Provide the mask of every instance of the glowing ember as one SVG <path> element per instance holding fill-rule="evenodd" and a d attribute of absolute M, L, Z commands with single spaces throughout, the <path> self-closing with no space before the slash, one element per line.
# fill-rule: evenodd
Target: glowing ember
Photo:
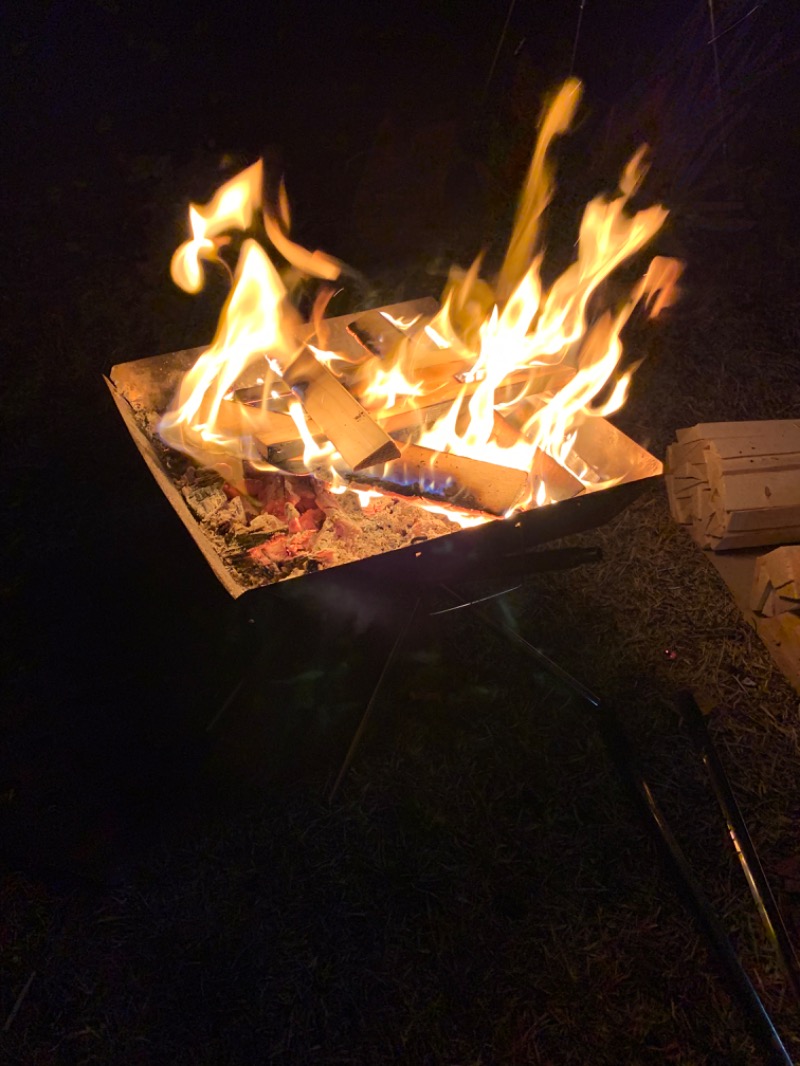
<path fill-rule="evenodd" d="M 623 352 L 620 333 L 636 305 L 642 303 L 652 318 L 670 303 L 681 268 L 676 261 L 656 258 L 620 307 L 588 315 L 599 286 L 626 259 L 641 249 L 663 225 L 668 213 L 659 205 L 633 212 L 628 205 L 646 173 L 643 148 L 627 164 L 614 196 L 598 196 L 585 207 L 574 262 L 547 288 L 542 282 L 541 220 L 554 192 L 548 156 L 553 139 L 567 131 L 580 101 L 581 84 L 572 78 L 563 85 L 545 111 L 503 266 L 493 283 L 480 276 L 480 258 L 466 272 L 453 267 L 438 313 L 430 320 L 386 318 L 389 340 L 380 356 L 331 348 L 320 308 L 312 327 L 293 309 L 285 280 L 255 237 L 273 245 L 296 272 L 330 281 L 338 276 L 341 264 L 323 253 L 306 251 L 289 238 L 289 204 L 282 186 L 277 205 L 264 204 L 260 161 L 226 183 L 204 207 L 190 206 L 191 238 L 175 252 L 172 277 L 185 290 L 196 293 L 203 285 L 202 259 L 217 259 L 232 230 L 251 231 L 241 244 L 231 290 L 212 343 L 185 377 L 159 429 L 166 443 L 219 472 L 234 485 L 244 484 L 244 462 L 262 470 L 276 469 L 274 446 L 301 441 L 303 468 L 336 492 L 353 483 L 353 467 L 366 467 L 377 456 L 422 454 L 459 457 L 520 473 L 505 513 L 562 499 L 564 477 L 586 492 L 607 485 L 604 473 L 588 469 L 573 448 L 581 424 L 616 411 L 625 401 L 632 372 L 619 373 Z M 260 404 L 252 407 L 234 398 L 243 381 L 260 384 Z M 396 459 L 367 473 L 391 481 L 399 468 Z M 332 410 L 341 411 L 341 424 L 330 422 Z"/>

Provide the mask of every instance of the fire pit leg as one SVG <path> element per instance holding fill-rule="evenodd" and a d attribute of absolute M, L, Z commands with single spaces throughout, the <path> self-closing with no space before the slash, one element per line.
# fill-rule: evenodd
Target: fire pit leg
<path fill-rule="evenodd" d="M 411 610 L 402 624 L 399 630 L 356 729 L 347 752 L 333 784 L 329 790 L 326 797 L 328 804 L 333 803 L 341 785 L 354 759 L 367 727 L 382 685 L 404 643 L 420 603 L 421 599 L 417 598 Z"/>
<path fill-rule="evenodd" d="M 570 569 L 597 561 L 602 557 L 601 551 L 596 547 L 544 549 L 537 546 L 495 557 L 482 568 L 482 576 L 495 578 L 506 577 L 518 578 L 523 575 L 555 570 Z M 409 630 L 422 602 L 428 599 L 432 590 L 421 575 L 416 578 L 417 597 L 405 621 L 401 624 L 356 730 L 337 776 L 326 797 L 329 804 L 333 802 L 358 750 L 371 718 L 373 709 L 384 681 L 407 637 Z M 492 599 L 506 594 L 514 589 L 505 588 L 484 599 Z M 434 611 L 429 614 L 433 617 L 448 611 Z M 460 606 L 471 606 L 467 603 Z"/>
<path fill-rule="evenodd" d="M 477 605 L 472 610 L 485 625 L 509 638 L 527 655 L 564 684 L 570 692 L 592 708 L 594 720 L 614 767 L 632 799 L 647 831 L 656 844 L 681 896 L 691 911 L 700 930 L 719 961 L 733 997 L 743 1009 L 751 1034 L 764 1053 L 767 1062 L 789 1066 L 793 1063 L 769 1014 L 745 971 L 721 922 L 705 894 L 638 765 L 622 726 L 614 711 L 589 689 L 508 625 L 498 621 Z M 452 588 L 441 584 L 442 591 L 461 605 L 466 599 Z"/>
<path fill-rule="evenodd" d="M 331 571 L 302 581 L 286 581 L 268 596 L 241 597 L 239 638 L 225 659 L 230 673 L 229 687 L 209 713 L 207 773 L 228 795 L 279 781 L 303 781 L 318 788 L 324 800 L 346 752 L 345 764 L 333 792 L 342 780 L 376 702 L 381 684 L 400 648 L 418 597 L 417 589 L 408 582 L 383 587 L 357 573 Z"/>

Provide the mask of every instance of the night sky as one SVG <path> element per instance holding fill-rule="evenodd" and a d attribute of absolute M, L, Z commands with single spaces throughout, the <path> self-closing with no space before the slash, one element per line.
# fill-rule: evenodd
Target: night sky
<path fill-rule="evenodd" d="M 352 3 L 198 3 L 172 4 L 110 0 L 47 2 L 6 7 L 1 80 L 15 150 L 11 166 L 49 160 L 72 151 L 190 151 L 201 143 L 253 153 L 275 143 L 293 159 L 324 161 L 342 143 L 368 142 L 387 111 L 406 122 L 468 117 L 476 112 L 508 10 L 506 2 Z M 693 2 L 588 2 L 584 10 L 575 71 L 587 80 L 590 98 L 598 104 L 626 89 L 679 26 Z M 487 97 L 490 104 L 524 50 L 544 91 L 568 72 L 580 4 L 517 2 Z"/>

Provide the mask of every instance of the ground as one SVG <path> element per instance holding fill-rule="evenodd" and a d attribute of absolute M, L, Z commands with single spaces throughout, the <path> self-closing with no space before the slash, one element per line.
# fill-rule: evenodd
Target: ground
<path fill-rule="evenodd" d="M 52 153 L 29 129 L 24 142 L 39 170 L 17 161 L 3 229 L 9 263 L 0 328 L 4 357 L 3 674 L 1 792 L 0 1045 L 9 1062 L 46 1063 L 611 1063 L 751 1064 L 762 1057 L 614 772 L 594 721 L 568 693 L 465 611 L 419 622 L 384 687 L 363 745 L 334 803 L 322 798 L 341 751 L 323 742 L 358 711 L 373 652 L 369 631 L 326 637 L 318 615 L 269 618 L 260 651 L 152 481 L 118 418 L 101 377 L 113 363 L 207 341 L 221 289 L 198 302 L 174 291 L 165 275 L 170 252 L 182 237 L 185 206 L 236 165 L 246 139 L 164 146 L 135 132 L 52 132 Z M 527 580 L 501 600 L 501 617 L 608 700 L 620 718 L 657 797 L 787 1044 L 800 1055 L 800 1020 L 758 921 L 714 801 L 674 705 L 679 689 L 696 690 L 797 947 L 800 912 L 798 699 L 738 614 L 714 570 L 672 521 L 658 483 L 612 522 L 569 543 L 603 548 L 602 563 Z M 687 259 L 683 298 L 660 324 L 631 332 L 632 355 L 648 354 L 617 424 L 660 458 L 677 428 L 703 420 L 797 417 L 800 406 L 800 347 L 796 210 L 797 134 L 780 105 L 795 83 L 787 33 L 727 137 L 726 156 L 699 162 L 690 179 L 655 171 L 675 210 L 661 249 Z M 362 135 L 344 126 L 330 151 L 353 167 L 340 181 L 346 209 L 325 234 L 370 278 L 339 297 L 341 307 L 438 293 L 446 259 L 474 253 L 487 234 L 501 243 L 521 144 L 519 67 L 498 72 L 511 99 L 489 96 L 478 123 L 444 108 L 435 121 L 452 124 L 451 167 L 438 172 L 452 237 L 443 237 L 435 200 L 411 207 L 404 229 L 368 210 L 376 160 L 356 162 Z M 580 139 L 562 150 L 565 194 L 553 205 L 556 254 L 567 255 L 579 202 L 614 154 L 613 121 L 589 104 Z M 208 732 L 245 662 L 256 665 L 256 680 Z M 390 154 L 409 116 L 392 108 L 377 145 Z M 332 193 L 307 179 L 300 196 L 312 232 L 314 191 L 330 217 Z M 667 145 L 681 159 L 702 155 L 687 133 Z M 306 139 L 288 164 L 313 156 Z M 401 178 L 385 202 L 403 204 Z M 467 592 L 497 591 L 476 579 Z"/>

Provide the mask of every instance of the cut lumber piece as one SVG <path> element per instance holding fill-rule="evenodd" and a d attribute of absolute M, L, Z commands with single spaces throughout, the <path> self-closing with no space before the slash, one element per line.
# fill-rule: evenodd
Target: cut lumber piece
<path fill-rule="evenodd" d="M 474 393 L 478 383 L 464 386 L 451 379 L 451 383 L 424 396 L 413 398 L 403 398 L 393 407 L 373 416 L 378 425 L 388 433 L 400 436 L 410 430 L 434 423 L 448 412 L 454 400 L 461 395 L 466 399 Z M 298 435 L 296 426 L 289 416 L 283 415 L 280 420 L 265 424 L 263 432 L 259 431 L 254 434 L 267 450 L 265 457 L 279 465 L 302 454 L 303 444 Z M 513 382 L 502 386 L 494 392 L 496 402 L 501 403 L 513 398 L 519 391 L 519 384 Z M 309 419 L 309 428 L 314 436 L 319 438 L 320 427 Z M 566 384 L 575 371 L 566 369 L 562 376 L 562 384 Z"/>
<path fill-rule="evenodd" d="M 667 451 L 667 488 L 671 512 L 678 523 L 686 526 L 697 543 L 716 551 L 796 542 L 800 528 L 800 420 L 780 420 L 763 422 L 703 423 L 677 432 L 678 439 Z"/>
<path fill-rule="evenodd" d="M 792 546 L 782 546 L 769 553 L 758 558 L 755 568 L 750 603 L 751 609 L 765 616 L 770 617 L 791 611 L 800 614 L 800 547 Z"/>
<path fill-rule="evenodd" d="M 705 483 L 700 483 L 693 488 L 689 498 L 689 506 L 693 528 L 698 534 L 704 537 L 712 514 L 709 488 Z"/>
<path fill-rule="evenodd" d="M 531 468 L 532 476 L 545 484 L 549 499 L 557 502 L 571 498 L 584 491 L 584 486 L 579 478 L 555 459 L 540 449 L 536 449 Z M 502 447 L 510 447 L 525 439 L 522 433 L 498 412 L 495 411 L 492 439 Z"/>
<path fill-rule="evenodd" d="M 721 459 L 736 459 L 755 458 L 761 456 L 792 456 L 800 452 L 800 433 L 789 434 L 784 431 L 754 436 L 744 436 L 708 442 L 708 447 L 714 449 Z M 787 459 L 785 465 L 792 461 Z"/>
<path fill-rule="evenodd" d="M 759 621 L 757 631 L 768 647 L 773 657 L 789 680 L 800 690 L 800 615 L 792 613 L 783 613 Z"/>
<path fill-rule="evenodd" d="M 707 474 L 704 462 L 704 452 L 707 442 L 699 441 L 686 444 L 674 443 L 668 446 L 665 461 L 665 480 L 671 513 L 677 524 L 694 527 L 695 521 L 700 523 L 709 516 L 706 495 L 708 489 Z M 698 525 L 698 536 L 704 536 Z"/>
<path fill-rule="evenodd" d="M 405 330 L 405 335 L 412 336 L 435 315 L 439 307 L 438 301 L 431 296 L 384 306 L 376 309 L 323 319 L 315 325 L 310 323 L 302 339 L 314 347 L 335 353 L 341 353 L 347 362 L 356 362 L 370 358 L 370 354 L 384 358 L 392 349 L 391 345 L 385 343 L 379 352 L 375 352 L 356 335 L 351 327 L 363 319 L 375 325 L 375 316 L 380 316 L 388 325 L 390 321 L 409 323 Z M 394 335 L 387 329 L 383 341 L 388 341 Z"/>
<path fill-rule="evenodd" d="M 363 313 L 347 325 L 346 329 L 348 334 L 353 337 L 363 349 L 365 355 L 372 355 L 382 359 L 391 354 L 399 345 L 406 334 L 385 315 L 377 310 L 372 310 Z"/>
<path fill-rule="evenodd" d="M 706 467 L 711 481 L 718 480 L 730 475 L 743 474 L 761 475 L 800 470 L 800 452 L 795 452 L 772 455 L 739 455 L 723 457 L 718 446 L 712 442 L 706 451 Z"/>
<path fill-rule="evenodd" d="M 452 453 L 438 453 L 428 448 L 413 444 L 402 446 L 400 457 L 389 462 L 377 476 L 376 480 L 394 486 L 409 486 L 415 492 L 443 497 L 449 502 L 503 516 L 519 499 L 524 498 L 528 485 L 528 474 L 524 471 L 459 456 Z"/>
<path fill-rule="evenodd" d="M 421 408 L 444 404 L 450 404 L 460 396 L 468 399 L 478 388 L 479 382 L 461 383 L 451 372 L 441 379 L 441 384 L 431 389 L 421 396 L 413 397 L 401 397 L 394 406 L 383 411 L 378 417 L 382 424 L 388 424 L 390 419 L 394 428 L 400 428 L 400 420 L 418 414 Z M 560 389 L 570 382 L 576 373 L 573 367 L 562 367 L 554 370 L 550 368 L 533 368 L 513 372 L 505 378 L 503 384 L 495 390 L 495 402 L 500 403 L 519 395 L 524 389 L 524 385 L 530 385 L 532 390 L 537 388 L 537 383 L 546 379 L 549 388 Z M 448 369 L 452 371 L 451 365 L 447 363 Z M 405 424 L 413 424 L 413 419 Z"/>
<path fill-rule="evenodd" d="M 688 497 L 679 495 L 675 489 L 675 483 L 673 478 L 666 476 L 665 481 L 671 513 L 676 522 L 680 525 L 687 525 L 691 523 L 691 515 L 689 506 Z"/>
<path fill-rule="evenodd" d="M 794 546 L 782 546 L 761 557 L 759 561 L 765 568 L 771 584 L 784 596 L 789 595 L 793 598 L 800 599 L 800 547 Z M 786 588 L 791 588 L 791 593 L 784 592 Z"/>
<path fill-rule="evenodd" d="M 789 508 L 762 508 L 744 509 L 740 511 L 714 511 L 721 529 L 731 533 L 762 532 L 778 529 L 800 528 L 800 506 Z M 785 541 L 773 541 L 773 543 L 792 543 L 795 538 L 791 538 Z"/>
<path fill-rule="evenodd" d="M 695 467 L 702 472 L 705 464 L 704 453 L 709 444 L 705 439 L 684 444 L 676 442 L 668 445 L 665 466 L 665 472 L 678 473 L 682 467 Z"/>
<path fill-rule="evenodd" d="M 725 582 L 745 620 L 757 632 L 777 666 L 796 690 L 800 694 L 800 635 L 797 624 L 798 616 L 791 612 L 772 617 L 766 617 L 752 609 L 751 604 L 755 580 L 754 571 L 758 557 L 751 552 L 709 552 L 708 558 Z"/>
<path fill-rule="evenodd" d="M 777 420 L 701 423 L 694 426 L 676 430 L 678 444 L 686 444 L 703 440 L 708 441 L 713 440 L 717 442 L 734 438 L 757 438 L 764 442 L 778 440 L 782 448 L 788 440 L 800 440 L 800 420 Z M 765 454 L 775 450 L 767 444 L 761 451 Z"/>
<path fill-rule="evenodd" d="M 709 545 L 715 551 L 761 547 L 768 547 L 775 544 L 791 544 L 800 542 L 800 527 L 795 527 L 726 533 L 716 537 L 711 537 Z"/>
<path fill-rule="evenodd" d="M 223 400 L 220 404 L 215 425 L 218 433 L 222 436 L 234 437 L 249 435 L 257 437 L 259 441 L 267 445 L 285 440 L 288 436 L 297 437 L 297 427 L 293 419 L 287 414 L 241 403 L 234 400 Z M 309 427 L 312 433 L 319 433 L 318 427 L 309 419 Z"/>
<path fill-rule="evenodd" d="M 309 415 L 333 444 L 351 469 L 361 470 L 397 457 L 399 452 L 396 444 L 340 382 L 308 349 L 304 348 L 291 363 L 280 368 L 281 376 L 298 398 Z"/>
<path fill-rule="evenodd" d="M 765 615 L 774 613 L 767 607 L 771 605 L 772 588 L 764 561 L 765 557 L 761 556 L 757 559 L 755 564 L 749 602 L 750 609 L 757 613 Z"/>

